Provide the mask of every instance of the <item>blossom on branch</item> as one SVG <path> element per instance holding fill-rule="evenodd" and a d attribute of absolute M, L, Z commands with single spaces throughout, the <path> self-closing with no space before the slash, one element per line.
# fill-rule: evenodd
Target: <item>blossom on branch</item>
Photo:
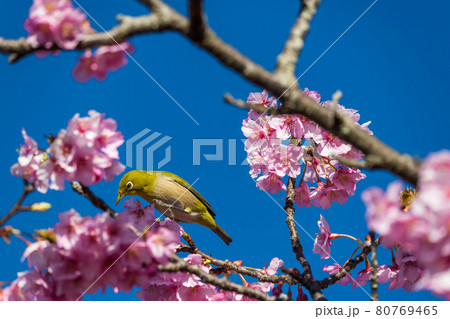
<path fill-rule="evenodd" d="M 331 157 L 337 155 L 351 159 L 362 159 L 362 154 L 347 143 L 339 139 L 329 132 L 322 129 L 315 123 L 301 115 L 294 114 L 272 115 L 264 113 L 260 113 L 250 110 L 248 118 L 243 121 L 242 130 L 247 139 L 245 146 L 251 176 L 255 178 L 262 174 L 258 179 L 257 187 L 275 194 L 287 188 L 281 186 L 282 180 L 286 175 L 292 178 L 297 178 L 302 172 L 301 179 L 296 190 L 296 205 L 309 207 L 313 205 L 325 209 L 330 208 L 333 202 L 345 203 L 348 197 L 354 195 L 357 183 L 366 176 L 358 169 L 348 168 L 341 165 Z M 277 101 L 274 97 L 269 97 L 266 90 L 261 93 L 250 93 L 246 103 L 256 104 L 270 108 L 278 108 Z M 328 101 L 321 104 L 325 108 L 335 107 L 336 111 L 352 119 L 359 126 L 371 134 L 367 127 L 370 122 L 361 125 L 357 123 L 360 117 L 356 110 L 348 109 L 338 104 L 333 107 L 333 102 Z M 305 93 L 319 104 L 321 96 L 316 92 L 305 89 Z M 303 173 L 300 164 L 304 164 Z M 279 176 L 278 180 L 273 176 Z"/>
<path fill-rule="evenodd" d="M 109 71 L 115 71 L 128 63 L 127 59 L 127 55 L 134 52 L 134 47 L 128 42 L 124 42 L 120 44 L 99 47 L 93 54 L 91 50 L 87 50 L 81 57 L 80 55 L 78 62 L 74 68 L 72 73 L 75 79 L 80 82 L 86 82 L 93 77 L 100 81 L 105 80 Z"/>
<path fill-rule="evenodd" d="M 362 197 L 367 207 L 366 218 L 370 229 L 375 231 L 382 236 L 382 243 L 388 247 L 399 246 L 394 266 L 388 269 L 392 278 L 390 287 L 395 288 L 401 287 L 409 291 L 418 287 L 430 290 L 446 299 L 450 299 L 450 247 L 450 194 L 450 151 L 442 151 L 428 156 L 422 164 L 419 171 L 418 190 L 406 211 L 401 199 L 402 185 L 398 182 L 391 183 L 385 194 L 380 188 L 372 188 L 364 192 Z"/>
<path fill-rule="evenodd" d="M 320 254 L 322 260 L 323 259 L 327 259 L 330 257 L 331 235 L 330 229 L 328 224 L 324 217 L 320 214 L 320 221 L 318 221 L 318 225 L 321 233 L 317 233 L 316 236 L 314 243 L 313 252 L 316 254 Z"/>
<path fill-rule="evenodd" d="M 37 143 L 26 134 L 25 130 L 21 131 L 26 143 L 20 147 L 18 163 L 11 166 L 11 173 L 15 176 L 22 177 L 35 184 L 37 190 L 44 194 L 48 188 L 59 190 L 64 189 L 64 180 L 71 182 L 78 180 L 85 185 L 93 185 L 104 179 L 109 182 L 117 175 L 123 172 L 125 168 L 118 160 L 119 156 L 117 149 L 124 142 L 122 134 L 118 131 L 116 122 L 112 119 L 105 119 L 105 115 L 94 111 L 89 111 L 89 117 L 80 117 L 78 113 L 70 120 L 67 129 L 61 130 L 51 143 L 50 147 L 44 152 L 37 148 Z"/>
<path fill-rule="evenodd" d="M 60 222 L 55 225 L 54 230 L 56 242 L 38 241 L 32 244 L 26 249 L 24 256 L 28 261 L 31 270 L 19 274 L 17 279 L 3 291 L 5 300 L 76 300 L 86 293 L 94 293 L 100 289 L 104 291 L 107 287 L 111 286 L 115 292 L 129 292 L 134 286 L 145 287 L 157 274 L 157 265 L 166 263 L 171 255 L 180 244 L 181 227 L 175 222 L 168 220 L 159 223 L 155 221 L 153 210 L 145 207 L 136 215 L 136 205 L 127 200 L 128 209 L 121 213 L 114 219 L 105 214 L 99 214 L 94 217 L 82 217 L 74 210 L 60 214 Z M 144 223 L 151 228 L 143 233 L 139 232 Z"/>
<path fill-rule="evenodd" d="M 90 31 L 89 23 L 86 19 L 86 15 L 78 8 L 74 8 L 70 0 L 35 0 L 30 10 L 30 14 L 25 23 L 25 29 L 30 33 L 26 41 L 34 48 L 42 47 L 49 49 L 55 45 L 60 48 L 68 50 L 73 49 L 78 45 L 82 35 Z"/>
<path fill-rule="evenodd" d="M 49 186 L 49 177 L 47 171 L 41 169 L 41 163 L 45 160 L 46 156 L 44 152 L 38 149 L 36 141 L 27 135 L 25 129 L 22 129 L 22 135 L 26 144 L 20 145 L 18 162 L 11 167 L 10 171 L 13 176 L 23 178 L 34 184 L 37 190 L 42 193 L 46 193 Z"/>

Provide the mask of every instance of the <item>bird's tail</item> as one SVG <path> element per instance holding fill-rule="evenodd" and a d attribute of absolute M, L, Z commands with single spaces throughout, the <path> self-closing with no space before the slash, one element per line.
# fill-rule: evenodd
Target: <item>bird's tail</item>
<path fill-rule="evenodd" d="M 232 240 L 230 237 L 221 227 L 216 224 L 214 228 L 212 229 L 228 246 Z"/>

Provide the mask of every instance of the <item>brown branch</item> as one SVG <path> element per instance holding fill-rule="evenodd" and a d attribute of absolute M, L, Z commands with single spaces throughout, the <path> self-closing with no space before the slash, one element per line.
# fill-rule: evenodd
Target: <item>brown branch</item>
<path fill-rule="evenodd" d="M 187 272 L 195 275 L 199 277 L 202 281 L 202 282 L 211 284 L 224 290 L 231 291 L 248 296 L 248 297 L 263 301 L 273 301 L 278 299 L 275 297 L 269 296 L 262 291 L 243 286 L 230 281 L 226 277 L 221 278 L 211 274 L 204 272 L 199 266 L 188 263 L 179 257 L 174 254 L 170 259 L 170 263 L 163 265 L 158 265 L 158 271 L 165 272 Z"/>
<path fill-rule="evenodd" d="M 211 264 L 225 269 L 233 271 L 240 274 L 255 278 L 262 282 L 267 282 L 274 283 L 285 282 L 292 285 L 299 283 L 288 276 L 266 275 L 261 273 L 257 271 L 250 270 L 237 265 L 227 260 L 223 261 L 215 258 L 203 252 L 197 248 L 193 248 L 186 245 L 182 244 L 179 250 L 184 252 L 201 255 L 205 259 L 209 260 Z"/>
<path fill-rule="evenodd" d="M 371 273 L 372 271 L 371 278 L 371 301 L 378 301 L 378 277 L 377 273 L 378 271 L 377 250 L 377 245 L 371 245 Z M 374 232 L 370 232 L 370 234 L 371 242 L 375 242 L 375 234 Z"/>
<path fill-rule="evenodd" d="M 139 34 L 146 33 L 160 32 L 168 30 L 175 30 L 180 27 L 179 20 L 168 19 L 157 13 L 153 13 L 149 15 L 134 17 L 118 15 L 119 24 L 106 32 L 102 32 L 93 34 L 88 34 L 83 37 L 75 49 L 76 50 L 84 50 L 88 48 L 93 48 L 106 45 L 112 45 L 123 42 L 129 38 Z M 0 37 L 0 52 L 11 55 L 8 62 L 12 63 L 16 62 L 21 58 L 38 51 L 53 51 L 62 49 L 55 45 L 49 49 L 42 47 L 33 48 L 28 43 L 25 38 L 20 38 L 16 40 L 8 40 Z M 185 28 L 184 24 L 182 27 Z"/>
<path fill-rule="evenodd" d="M 324 289 L 335 283 L 344 277 L 360 263 L 363 262 L 367 255 L 371 252 L 372 246 L 379 246 L 379 238 L 377 238 L 371 245 L 365 246 L 360 254 L 346 263 L 345 266 L 340 269 L 337 273 L 326 278 L 320 281 L 319 282 L 321 288 Z"/>
<path fill-rule="evenodd" d="M 159 1 L 149 0 L 138 0 L 138 1 L 147 7 L 152 11 L 158 11 L 160 7 L 159 6 Z"/>
<path fill-rule="evenodd" d="M 29 194 L 35 191 L 35 188 L 33 184 L 29 184 L 24 178 L 24 189 L 20 197 L 14 205 L 10 210 L 4 217 L 0 219 L 0 227 L 4 225 L 8 220 L 18 213 L 21 212 L 22 204 L 23 202 Z"/>
<path fill-rule="evenodd" d="M 294 74 L 299 55 L 304 46 L 305 39 L 310 29 L 310 24 L 316 13 L 317 9 L 321 2 L 321 0 L 303 0 L 302 5 L 297 18 L 291 30 L 287 41 L 286 41 L 282 51 L 278 57 L 275 72 L 277 74 L 284 75 L 286 81 L 290 81 L 286 85 L 290 85 L 295 81 Z"/>
<path fill-rule="evenodd" d="M 108 206 L 104 200 L 98 197 L 90 190 L 88 186 L 83 185 L 76 181 L 71 183 L 72 187 L 72 188 L 75 192 L 89 200 L 94 206 L 109 214 L 112 218 L 116 216 L 116 212 Z"/>
<path fill-rule="evenodd" d="M 199 42 L 203 39 L 206 27 L 206 20 L 204 15 L 203 6 L 203 0 L 190 0 L 189 3 L 190 28 L 189 32 L 191 37 L 195 42 Z"/>
<path fill-rule="evenodd" d="M 336 155 L 332 157 L 337 160 L 343 165 L 348 167 L 352 167 L 366 169 L 371 169 L 369 170 L 381 168 L 382 163 L 381 163 L 379 158 L 375 156 L 371 155 L 368 155 L 365 159 L 360 161 L 349 159 L 346 158 L 341 156 Z"/>
<path fill-rule="evenodd" d="M 296 179 L 290 177 L 288 180 L 287 191 L 284 209 L 287 215 L 286 218 L 286 222 L 288 226 L 291 240 L 292 249 L 296 256 L 296 258 L 302 266 L 303 270 L 303 279 L 305 288 L 309 291 L 313 300 L 327 300 L 322 293 L 318 282 L 314 279 L 310 265 L 303 253 L 303 248 L 300 242 L 298 233 L 296 228 L 294 216 L 295 212 L 294 206 L 295 200 L 295 189 Z"/>
<path fill-rule="evenodd" d="M 301 114 L 315 122 L 334 135 L 351 144 L 361 151 L 367 156 L 372 155 L 379 164 L 379 168 L 389 171 L 415 186 L 417 183 L 419 163 L 407 154 L 401 154 L 359 128 L 353 121 L 338 112 L 338 121 L 331 110 L 325 108 L 308 97 L 297 87 L 284 83 L 280 77 L 257 64 L 220 39 L 210 28 L 206 28 L 202 40 L 195 40 L 190 32 L 190 21 L 159 0 L 140 0 L 152 10 L 150 15 L 138 17 L 120 17 L 120 24 L 106 33 L 100 33 L 84 36 L 76 49 L 80 50 L 101 45 L 110 45 L 124 40 L 138 34 L 157 32 L 169 30 L 176 31 L 190 39 L 198 46 L 211 54 L 225 66 L 235 71 L 250 82 L 267 90 L 275 96 L 281 97 L 284 106 L 278 113 Z M 30 48 L 25 39 L 11 40 L 0 39 L 0 52 L 10 54 L 15 53 L 10 60 L 14 63 L 18 58 L 44 48 Z M 253 104 L 248 108 L 257 108 Z"/>

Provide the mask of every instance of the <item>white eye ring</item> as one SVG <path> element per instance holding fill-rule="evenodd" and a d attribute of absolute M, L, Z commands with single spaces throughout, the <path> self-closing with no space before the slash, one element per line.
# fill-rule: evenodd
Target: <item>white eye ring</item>
<path fill-rule="evenodd" d="M 133 184 L 130 180 L 126 185 L 127 190 L 132 190 L 134 185 Z"/>

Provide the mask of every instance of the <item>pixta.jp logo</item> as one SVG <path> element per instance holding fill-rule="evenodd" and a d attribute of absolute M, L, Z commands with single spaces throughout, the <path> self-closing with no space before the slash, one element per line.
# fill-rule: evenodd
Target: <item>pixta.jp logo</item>
<path fill-rule="evenodd" d="M 126 141 L 126 166 L 140 170 L 144 170 L 149 171 L 158 170 L 171 161 L 171 146 L 168 144 L 164 150 L 164 158 L 155 163 L 155 151 L 163 146 L 172 139 L 172 137 L 164 135 L 158 132 L 153 132 L 149 129 L 146 128 L 135 135 Z"/>

